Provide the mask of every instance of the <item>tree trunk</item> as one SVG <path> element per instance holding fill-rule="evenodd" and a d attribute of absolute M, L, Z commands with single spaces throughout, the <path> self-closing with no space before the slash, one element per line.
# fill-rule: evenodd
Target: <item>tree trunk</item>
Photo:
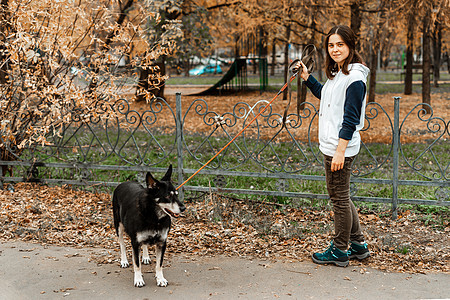
<path fill-rule="evenodd" d="M 357 0 L 352 3 L 350 7 L 351 9 L 351 28 L 355 34 L 357 43 L 356 44 L 356 49 L 359 54 L 361 49 L 360 42 L 360 38 L 361 18 L 361 0 Z"/>
<path fill-rule="evenodd" d="M 450 73 L 450 56 L 448 51 L 446 51 L 444 55 L 444 62 L 445 60 L 447 64 L 447 68 L 449 75 Z"/>
<path fill-rule="evenodd" d="M 370 66 L 371 72 L 370 70 L 369 89 L 368 102 L 375 102 L 376 79 L 377 72 L 378 58 L 378 52 L 379 54 L 378 47 L 377 48 L 375 44 L 380 44 L 376 43 L 375 43 L 371 51 L 371 59 Z"/>
<path fill-rule="evenodd" d="M 10 35 L 11 24 L 9 23 L 10 15 L 8 3 L 9 0 L 1 0 L 0 7 L 0 31 L 1 41 L 0 50 L 6 50 L 4 44 L 6 41 L 6 37 Z M 8 80 L 7 76 L 9 64 L 8 65 L 9 58 L 7 54 L 6 55 L 4 51 L 0 51 L 0 65 L 1 63 L 0 72 L 0 84 L 6 84 Z"/>
<path fill-rule="evenodd" d="M 380 52 L 380 56 L 381 68 L 384 70 L 382 71 L 387 71 L 387 67 L 388 67 L 390 61 L 389 56 L 388 48 L 385 44 L 385 47 L 381 47 Z"/>
<path fill-rule="evenodd" d="M 155 81 L 152 80 L 152 74 L 155 74 L 155 71 L 151 70 L 148 68 L 141 68 L 139 71 L 139 78 L 135 94 L 137 102 L 143 101 L 147 101 L 152 100 L 147 98 L 147 93 L 152 93 L 156 97 L 164 97 L 164 84 L 159 84 Z M 159 62 L 154 65 L 159 68 L 158 72 L 161 76 L 165 76 L 165 62 Z"/>
<path fill-rule="evenodd" d="M 276 38 L 274 38 L 272 44 L 272 59 L 270 75 L 273 76 L 275 75 L 276 61 Z"/>
<path fill-rule="evenodd" d="M 316 67 L 317 67 L 318 77 L 318 79 L 321 83 L 323 80 L 323 70 L 322 66 L 324 65 L 324 59 L 323 48 L 321 47 L 320 46 L 317 50 L 317 59 L 318 59 Z M 321 46 L 323 44 L 322 42 Z"/>
<path fill-rule="evenodd" d="M 239 40 L 239 36 L 236 35 L 235 38 L 235 59 L 239 58 L 240 56 L 240 49 L 238 44 Z"/>
<path fill-rule="evenodd" d="M 258 45 L 259 50 L 258 57 L 259 55 L 258 66 L 260 82 L 260 93 L 261 93 L 267 89 L 268 81 L 268 63 L 267 65 L 268 58 L 267 60 L 268 52 L 268 36 L 269 36 L 267 32 L 263 26 L 259 26 L 259 31 L 260 35 L 259 46 Z"/>
<path fill-rule="evenodd" d="M 436 24 L 435 29 L 435 30 L 432 37 L 433 43 L 433 73 L 434 85 L 435 87 L 439 87 L 440 72 L 441 58 L 442 36 L 442 29 L 440 25 L 441 24 Z"/>
<path fill-rule="evenodd" d="M 371 60 L 370 65 L 371 71 L 369 83 L 369 89 L 368 102 L 375 102 L 376 88 L 376 81 L 377 71 L 379 67 L 379 58 L 381 52 L 382 38 L 382 33 L 381 31 L 385 21 L 385 16 L 384 11 L 381 10 L 382 7 L 385 7 L 385 1 L 379 1 L 379 6 L 380 12 L 377 13 L 377 25 L 371 30 L 374 30 L 373 37 L 374 35 L 372 46 L 370 51 L 371 53 Z"/>
<path fill-rule="evenodd" d="M 307 90 L 306 85 L 305 83 L 301 84 L 302 81 L 300 75 L 298 75 L 297 86 L 297 100 L 298 110 L 303 110 L 304 108 L 304 103 L 306 100 Z M 315 45 L 316 37 L 316 14 L 317 8 L 314 4 L 311 8 L 311 21 L 310 25 L 311 29 L 311 36 L 308 42 L 308 44 L 310 44 Z M 306 45 L 305 45 L 302 50 L 302 58 L 305 51 Z M 318 56 L 316 52 L 316 57 Z"/>
<path fill-rule="evenodd" d="M 316 32 L 317 25 L 317 21 L 316 19 L 318 10 L 317 6 L 312 6 L 312 14 L 311 27 L 312 31 L 311 36 L 309 43 L 315 45 L 317 50 L 316 53 L 315 57 L 317 60 L 314 67 L 315 69 L 318 73 L 318 77 L 319 81 L 322 81 L 322 54 L 320 50 L 322 47 L 323 43 L 321 41 L 318 46 L 316 42 L 317 37 Z"/>
<path fill-rule="evenodd" d="M 164 98 L 164 94 L 165 86 L 166 86 L 164 82 L 160 83 L 159 82 L 159 79 L 157 84 L 156 82 L 152 83 L 156 86 L 159 83 L 159 86 L 158 87 L 151 90 L 150 91 L 157 97 L 159 97 Z M 166 58 L 165 56 L 161 56 L 162 62 L 157 64 L 160 68 L 160 72 L 161 76 L 165 76 L 166 74 Z"/>
<path fill-rule="evenodd" d="M 290 26 L 289 24 L 286 28 L 286 41 L 285 45 L 284 62 L 285 67 L 284 68 L 284 79 L 286 83 L 288 81 L 289 65 L 289 51 L 290 37 L 291 31 Z M 283 98 L 281 99 L 286 100 L 287 98 L 287 90 L 286 88 L 283 92 Z"/>
<path fill-rule="evenodd" d="M 406 57 L 405 80 L 404 94 L 407 95 L 411 95 L 412 93 L 412 82 L 413 76 L 412 72 L 413 58 L 413 45 L 415 26 L 415 17 L 414 13 L 411 12 L 408 17 L 407 40 Z"/>
<path fill-rule="evenodd" d="M 145 68 L 139 68 L 139 78 L 135 94 L 137 103 L 138 102 L 147 100 L 146 99 L 146 92 L 149 89 L 148 76 L 150 72 L 149 69 Z"/>
<path fill-rule="evenodd" d="M 380 23 L 378 19 L 377 26 L 371 30 L 373 30 L 373 42 L 370 49 L 370 75 L 368 91 L 368 102 L 375 102 L 376 77 L 377 76 L 378 64 L 380 45 L 380 33 L 379 31 Z"/>
<path fill-rule="evenodd" d="M 431 58 L 430 35 L 430 13 L 431 13 L 430 9 L 427 9 L 425 16 L 423 20 L 423 36 L 422 43 L 423 53 L 422 58 L 423 56 L 422 73 L 423 74 L 422 81 L 422 102 L 427 104 L 431 104 L 431 89 L 430 78 Z M 423 105 L 423 108 L 429 113 L 431 112 L 429 107 L 427 105 Z"/>

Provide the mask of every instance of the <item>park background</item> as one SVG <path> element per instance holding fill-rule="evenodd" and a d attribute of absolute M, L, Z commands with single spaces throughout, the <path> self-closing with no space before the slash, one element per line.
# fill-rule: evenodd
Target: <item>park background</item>
<path fill-rule="evenodd" d="M 449 2 L 444 0 L 354 1 L 134 1 L 21 1 L 3 0 L 1 4 L 0 29 L 1 145 L 4 188 L 1 192 L 1 239 L 16 239 L 54 245 L 118 248 L 111 225 L 112 218 L 109 194 L 95 185 L 82 185 L 89 174 L 72 172 L 72 181 L 79 178 L 79 185 L 66 183 L 49 170 L 37 172 L 40 165 L 28 157 L 29 153 L 50 153 L 54 143 L 70 124 L 108 121 L 116 127 L 117 114 L 110 105 L 124 99 L 133 111 L 144 112 L 155 102 L 166 104 L 175 111 L 176 92 L 182 92 L 183 111 L 200 96 L 219 117 L 239 102 L 254 104 L 260 99 L 271 99 L 290 76 L 289 63 L 301 56 L 305 46 L 312 43 L 317 49 L 315 75 L 323 83 L 323 38 L 334 24 L 348 24 L 359 36 L 358 48 L 371 71 L 368 85 L 369 101 L 380 104 L 391 114 L 395 96 L 401 97 L 401 118 L 405 117 L 412 107 L 419 104 L 419 121 L 409 123 L 409 133 L 402 136 L 413 154 L 434 145 L 427 164 L 435 167 L 440 189 L 424 187 L 403 191 L 409 197 L 435 201 L 442 205 L 400 204 L 393 220 L 391 203 L 358 203 L 361 219 L 374 254 L 372 259 L 359 264 L 386 270 L 417 272 L 449 272 L 449 194 L 448 190 L 449 154 Z M 186 194 L 186 217 L 176 221 L 170 239 L 169 254 L 193 252 L 200 255 L 231 255 L 254 256 L 269 259 L 309 260 L 310 253 L 323 248 L 332 236 L 332 213 L 325 199 L 287 199 L 283 197 L 264 197 L 196 191 Z M 391 129 L 387 138 L 375 129 L 373 147 L 392 143 Z M 107 179 L 116 183 L 133 177 L 129 173 L 117 171 Z M 210 64 L 214 74 L 192 75 L 189 70 Z M 273 106 L 280 114 L 286 106 L 289 95 L 286 91 Z M 71 154 L 81 156 L 85 140 L 81 139 L 70 145 Z M 391 194 L 390 185 L 369 188 L 367 193 Z M 118 256 L 114 253 L 108 257 L 93 257 L 100 263 L 114 263 Z M 263 190 L 266 182 L 251 181 L 247 179 L 236 180 L 238 185 L 259 184 Z M 174 156 L 164 155 L 165 160 L 150 168 L 166 168 Z M 426 125 L 431 112 L 440 126 L 436 135 L 435 127 Z M 187 122 L 190 131 L 201 130 L 206 124 Z M 292 98 L 302 97 L 296 82 L 292 82 Z M 318 101 L 308 93 L 305 101 L 317 106 Z M 53 176 L 59 184 L 47 184 L 49 174 Z M 205 177 L 203 185 L 214 184 L 212 179 Z M 91 172 L 89 161 L 85 159 L 85 168 Z M 198 162 L 192 162 L 192 168 L 199 167 Z M 324 194 L 323 185 L 318 191 Z"/>

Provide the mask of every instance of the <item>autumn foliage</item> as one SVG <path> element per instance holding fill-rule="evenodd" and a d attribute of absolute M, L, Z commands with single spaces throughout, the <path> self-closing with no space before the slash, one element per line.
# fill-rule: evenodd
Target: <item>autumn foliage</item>
<path fill-rule="evenodd" d="M 98 117 L 99 112 L 105 117 L 109 117 L 109 104 L 120 98 L 123 90 L 137 84 L 133 79 L 133 72 L 148 70 L 146 79 L 151 83 L 151 88 L 157 88 L 164 78 L 155 63 L 159 57 L 171 53 L 175 46 L 174 40 L 180 32 L 177 23 L 160 24 L 159 6 L 166 1 L 134 2 L 130 0 L 113 2 L 107 1 L 60 1 L 46 0 L 16 1 L 2 1 L 0 16 L 0 93 L 0 124 L 1 140 L 0 144 L 3 160 L 15 159 L 8 149 L 18 155 L 23 147 L 36 143 L 45 144 L 49 135 L 58 135 L 65 126 L 72 122 L 85 122 Z M 150 89 L 139 89 L 139 96 L 150 100 L 153 96 Z M 156 34 L 156 25 L 164 26 L 165 34 Z"/>

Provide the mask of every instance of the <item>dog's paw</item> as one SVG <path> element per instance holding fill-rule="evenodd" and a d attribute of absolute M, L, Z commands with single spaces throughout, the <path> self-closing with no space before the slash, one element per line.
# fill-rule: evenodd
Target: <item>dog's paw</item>
<path fill-rule="evenodd" d="M 165 278 L 161 276 L 161 277 L 156 276 L 157 286 L 164 287 L 166 287 L 168 285 L 168 281 Z"/>
<path fill-rule="evenodd" d="M 145 283 L 142 276 L 136 276 L 135 274 L 134 281 L 134 286 L 137 287 L 141 287 L 145 286 Z"/>
<path fill-rule="evenodd" d="M 121 261 L 121 263 L 120 263 L 122 268 L 126 268 L 129 267 L 129 262 L 127 261 Z"/>
<path fill-rule="evenodd" d="M 147 265 L 150 264 L 151 260 L 149 257 L 143 257 L 142 259 L 142 263 Z"/>

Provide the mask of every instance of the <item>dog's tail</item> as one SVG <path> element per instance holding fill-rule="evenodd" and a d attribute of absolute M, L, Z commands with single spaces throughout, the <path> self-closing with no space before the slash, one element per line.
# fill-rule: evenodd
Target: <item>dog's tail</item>
<path fill-rule="evenodd" d="M 113 211 L 114 225 L 116 232 L 117 236 L 119 235 L 119 231 L 120 215 L 120 209 L 116 192 L 114 191 L 112 199 Z"/>

